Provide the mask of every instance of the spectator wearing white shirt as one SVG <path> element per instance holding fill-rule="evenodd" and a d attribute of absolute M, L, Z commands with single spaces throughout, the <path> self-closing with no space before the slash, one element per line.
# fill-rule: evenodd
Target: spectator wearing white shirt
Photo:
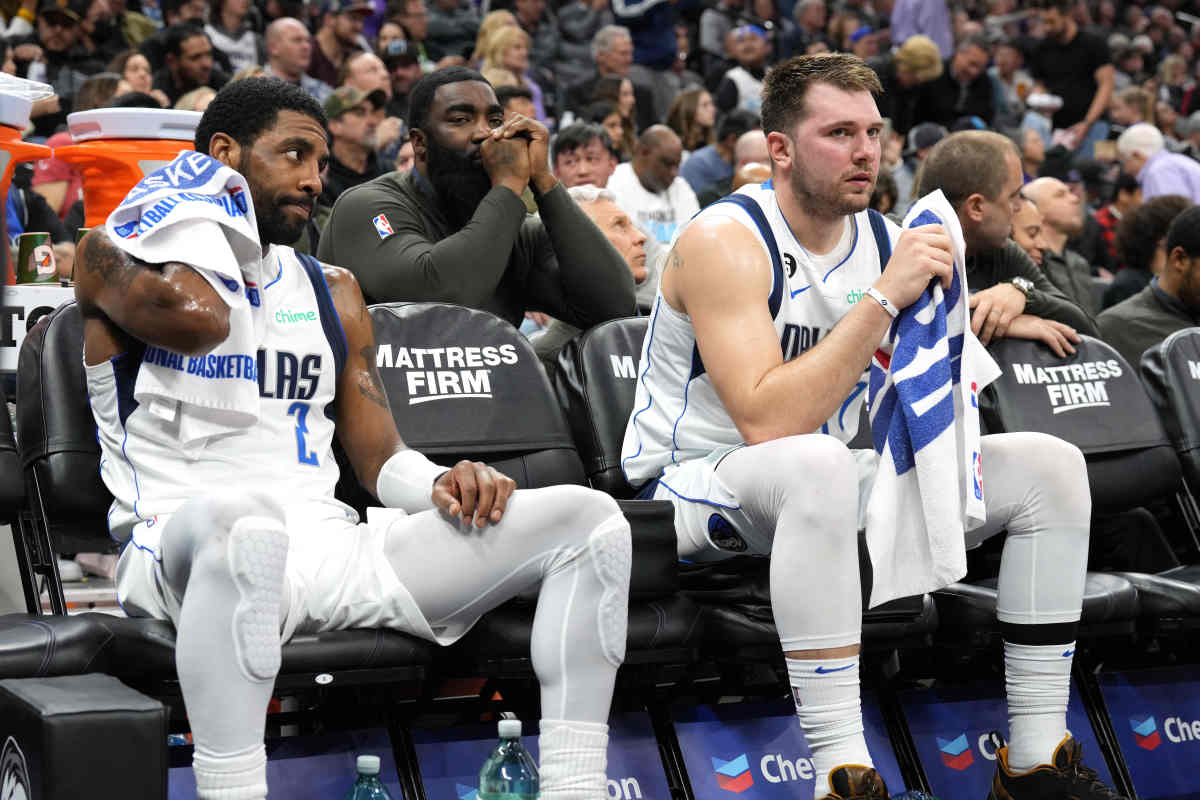
<path fill-rule="evenodd" d="M 654 125 L 644 132 L 638 140 L 632 162 L 618 165 L 606 187 L 613 192 L 622 208 L 633 217 L 636 224 L 663 244 L 669 244 L 678 229 L 700 210 L 696 196 L 687 182 L 678 175 L 683 145 L 677 134 L 664 125 Z"/>

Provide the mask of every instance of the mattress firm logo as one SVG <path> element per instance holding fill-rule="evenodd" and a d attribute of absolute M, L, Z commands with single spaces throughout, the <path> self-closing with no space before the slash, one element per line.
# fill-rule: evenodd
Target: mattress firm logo
<path fill-rule="evenodd" d="M 405 377 L 409 406 L 440 400 L 472 398 L 492 399 L 492 368 L 515 365 L 519 359 L 515 344 L 506 344 L 495 346 L 454 346 L 423 348 L 412 348 L 381 343 L 376 350 L 376 365 L 381 369 L 406 369 Z"/>
<path fill-rule="evenodd" d="M 1087 408 L 1106 407 L 1110 405 L 1106 381 L 1123 375 L 1122 367 L 1116 359 L 1057 366 L 1042 366 L 1030 364 L 1013 364 L 1012 369 L 1018 383 L 1024 385 L 1041 385 L 1045 387 L 1052 412 L 1056 414 Z"/>

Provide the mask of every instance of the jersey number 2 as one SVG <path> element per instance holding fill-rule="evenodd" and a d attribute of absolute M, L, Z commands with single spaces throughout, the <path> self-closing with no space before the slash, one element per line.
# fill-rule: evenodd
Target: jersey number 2
<path fill-rule="evenodd" d="M 315 453 L 308 450 L 305 437 L 308 432 L 307 423 L 307 417 L 309 410 L 308 404 L 300 402 L 294 402 L 288 407 L 287 415 L 296 417 L 296 427 L 295 431 L 297 446 L 298 459 L 300 463 L 318 466 L 318 459 Z"/>

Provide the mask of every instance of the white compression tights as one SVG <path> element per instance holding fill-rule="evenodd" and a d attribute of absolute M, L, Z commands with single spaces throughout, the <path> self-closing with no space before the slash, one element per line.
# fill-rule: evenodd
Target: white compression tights
<path fill-rule="evenodd" d="M 389 562 L 433 628 L 475 618 L 516 595 L 541 584 L 532 633 L 532 661 L 541 686 L 544 727 L 542 739 L 543 792 L 548 798 L 603 796 L 605 728 L 617 669 L 624 657 L 631 547 L 628 524 L 611 498 L 576 486 L 516 492 L 501 524 L 474 531 L 435 512 L 423 512 L 418 535 L 388 537 L 385 548 Z M 265 796 L 265 761 L 262 745 L 265 715 L 279 661 L 278 620 L 286 613 L 282 554 L 287 557 L 282 508 L 268 498 L 248 494 L 242 498 L 194 499 L 173 515 L 162 536 L 163 567 L 170 589 L 183 599 L 177 626 L 177 666 L 196 746 L 195 766 L 200 797 L 227 800 L 255 800 Z M 277 621 L 264 632 L 263 619 Z"/>

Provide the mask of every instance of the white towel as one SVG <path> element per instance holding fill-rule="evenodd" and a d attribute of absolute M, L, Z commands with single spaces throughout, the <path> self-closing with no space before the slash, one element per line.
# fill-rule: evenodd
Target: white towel
<path fill-rule="evenodd" d="M 161 420 L 178 423 L 179 442 L 190 447 L 208 438 L 247 427 L 258 421 L 257 334 L 265 325 L 260 300 L 262 258 L 253 206 L 245 179 L 239 173 L 204 154 L 185 150 L 168 164 L 140 180 L 108 218 L 105 226 L 112 241 L 132 256 L 150 263 L 173 261 L 189 264 L 207 280 L 230 307 L 230 333 L 227 339 L 205 356 L 188 357 L 148 344 L 134 389 L 134 398 Z"/>
<path fill-rule="evenodd" d="M 901 313 L 890 328 L 886 343 L 876 353 L 870 368 L 870 418 L 875 451 L 881 455 L 867 510 L 867 540 L 873 567 L 872 607 L 889 600 L 935 590 L 962 578 L 966 571 L 964 532 L 985 521 L 977 394 L 1000 375 L 999 368 L 971 331 L 962 232 L 955 212 L 939 189 L 916 202 L 905 219 L 904 228 L 940 222 L 953 241 L 955 271 L 951 288 L 944 292 L 935 280 L 920 299 Z"/>

